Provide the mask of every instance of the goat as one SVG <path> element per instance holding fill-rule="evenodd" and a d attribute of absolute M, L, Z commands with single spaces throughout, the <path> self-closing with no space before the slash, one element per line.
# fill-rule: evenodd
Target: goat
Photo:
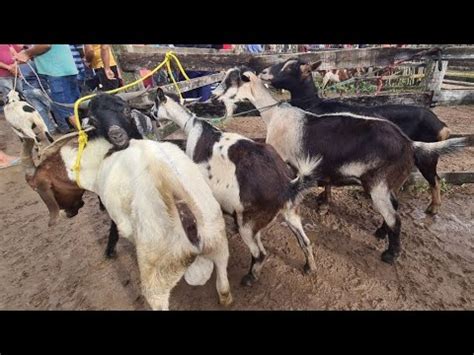
<path fill-rule="evenodd" d="M 291 92 L 291 104 L 314 113 L 329 113 L 348 112 L 360 115 L 377 116 L 393 122 L 413 141 L 434 142 L 446 140 L 450 134 L 450 129 L 431 110 L 421 107 L 410 105 L 382 105 L 369 107 L 365 106 L 348 104 L 335 100 L 325 100 L 320 98 L 311 73 L 321 65 L 321 61 L 309 63 L 293 58 L 282 63 L 271 66 L 263 70 L 259 75 L 261 79 L 279 89 L 285 89 Z M 425 211 L 430 214 L 436 214 L 441 204 L 440 179 L 437 173 L 438 156 L 434 155 L 420 156 L 415 159 L 416 166 L 430 185 L 431 193 L 431 202 Z M 328 203 L 330 195 L 330 185 L 327 185 L 323 199 Z"/>
<path fill-rule="evenodd" d="M 35 108 L 29 104 L 21 93 L 14 90 L 11 90 L 7 95 L 7 100 L 4 109 L 4 116 L 11 126 L 14 132 L 19 136 L 21 140 L 27 138 L 34 139 L 37 149 L 41 139 L 47 140 L 51 143 L 55 141 L 49 132 L 47 127 L 42 118 Z M 37 127 L 40 132 L 38 136 L 33 130 Z"/>
<path fill-rule="evenodd" d="M 73 218 L 84 205 L 82 197 L 85 190 L 69 179 L 64 170 L 64 163 L 55 152 L 72 139 L 77 137 L 77 132 L 64 135 L 42 151 L 39 166 L 34 173 L 26 174 L 27 183 L 38 193 L 47 206 L 49 213 L 49 219 L 48 226 L 50 227 L 56 224 L 62 210 L 67 218 Z M 151 118 L 135 110 L 131 110 L 125 101 L 117 97 L 104 97 L 100 95 L 89 110 L 94 118 L 94 123 L 101 128 L 100 121 L 119 116 L 131 123 L 130 129 L 134 131 L 134 137 L 145 138 L 143 134 L 150 136 Z M 118 234 L 117 227 L 112 219 L 105 255 L 108 259 L 115 256 L 115 248 L 118 241 Z M 29 150 L 23 150 L 23 160 L 29 161 L 29 166 L 34 162 L 28 158 Z M 105 210 L 99 196 L 99 204 L 101 211 Z M 85 130 L 90 131 L 95 128 L 91 127 Z M 87 119 L 88 123 L 93 121 Z"/>
<path fill-rule="evenodd" d="M 301 199 L 300 194 L 304 187 L 304 177 L 310 174 L 319 163 L 319 159 L 297 160 L 301 175 L 292 181 L 291 172 L 272 146 L 255 142 L 239 134 L 223 132 L 204 120 L 199 118 L 159 89 L 151 112 L 154 118 L 161 120 L 171 120 L 181 127 L 187 136 L 186 153 L 199 167 L 200 171 L 207 181 L 224 212 L 234 216 L 237 223 L 240 235 L 250 250 L 252 255 L 250 270 L 242 279 L 242 284 L 250 287 L 258 278 L 267 254 L 261 240 L 261 233 L 277 216 L 281 212 L 290 229 L 294 234 L 306 257 L 305 271 L 309 273 L 315 271 L 315 263 L 310 241 L 303 229 L 300 216 L 297 209 Z"/>
<path fill-rule="evenodd" d="M 288 103 L 279 103 L 273 97 L 262 81 L 251 71 L 238 68 L 227 70 L 226 76 L 213 93 L 217 99 L 235 101 L 247 99 L 258 108 L 267 128 L 266 142 L 272 145 L 285 161 L 297 169 L 297 160 L 308 155 L 311 157 L 322 156 L 322 161 L 314 171 L 316 176 L 330 184 L 339 185 L 359 183 L 370 196 L 376 209 L 384 218 L 383 224 L 376 232 L 376 238 L 384 239 L 388 234 L 389 248 L 382 253 L 382 261 L 392 264 L 400 252 L 400 234 L 401 222 L 397 212 L 398 202 L 394 195 L 406 180 L 416 160 L 429 158 L 454 151 L 474 144 L 474 137 L 456 138 L 434 143 L 416 142 L 412 141 L 393 123 L 380 118 L 346 113 L 335 113 L 317 114 L 305 111 Z"/>
<path fill-rule="evenodd" d="M 321 88 L 324 89 L 328 83 L 332 82 L 333 83 L 340 83 L 341 81 L 345 81 L 352 77 L 359 76 L 360 76 L 362 72 L 362 68 L 356 68 L 354 69 L 336 69 L 325 71 L 321 71 L 323 75 L 323 79 Z M 290 61 L 289 60 L 285 62 L 285 63 Z"/>
<path fill-rule="evenodd" d="M 233 302 L 227 277 L 228 248 L 222 212 L 209 187 L 196 166 L 177 146 L 169 143 L 160 143 L 149 140 L 132 140 L 128 142 L 128 148 L 120 151 L 114 151 L 111 143 L 96 133 L 89 132 L 89 141 L 84 151 L 81 162 L 80 179 L 82 188 L 98 194 L 121 235 L 135 244 L 140 272 L 143 293 L 152 309 L 168 309 L 170 292 L 184 274 L 187 283 L 194 285 L 203 284 L 210 278 L 215 263 L 217 274 L 216 285 L 220 303 L 226 305 Z M 48 164 L 63 168 L 56 173 L 67 178 L 67 187 L 78 188 L 73 168 L 77 154 L 77 147 L 62 142 L 54 147 L 36 168 L 31 155 L 32 139 L 24 141 L 22 160 L 28 182 L 35 181 Z M 46 194 L 49 198 L 45 203 L 68 199 L 70 191 L 66 188 L 53 194 Z"/>

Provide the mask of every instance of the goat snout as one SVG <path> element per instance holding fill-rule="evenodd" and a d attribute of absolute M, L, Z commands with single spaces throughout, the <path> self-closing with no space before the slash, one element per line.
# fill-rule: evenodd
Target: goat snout
<path fill-rule="evenodd" d="M 270 74 L 270 72 L 268 68 L 264 69 L 258 76 L 261 80 L 266 80 L 264 81 L 270 80 L 274 77 Z"/>
<path fill-rule="evenodd" d="M 108 134 L 109 138 L 114 145 L 120 148 L 125 147 L 129 144 L 129 139 L 128 135 L 125 130 L 118 126 L 114 125 L 108 130 Z"/>

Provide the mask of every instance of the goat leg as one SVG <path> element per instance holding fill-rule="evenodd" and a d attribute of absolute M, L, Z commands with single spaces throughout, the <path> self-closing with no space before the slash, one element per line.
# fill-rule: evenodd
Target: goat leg
<path fill-rule="evenodd" d="M 117 226 L 115 222 L 111 220 L 111 223 L 108 241 L 105 253 L 106 258 L 112 258 L 116 256 L 116 245 L 119 239 Z"/>

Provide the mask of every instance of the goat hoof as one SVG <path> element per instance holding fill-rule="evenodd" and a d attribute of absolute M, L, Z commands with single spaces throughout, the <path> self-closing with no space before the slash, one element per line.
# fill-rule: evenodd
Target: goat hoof
<path fill-rule="evenodd" d="M 106 258 L 108 259 L 112 259 L 116 258 L 117 255 L 116 250 L 106 250 L 105 255 Z"/>
<path fill-rule="evenodd" d="M 250 274 L 247 274 L 242 278 L 241 283 L 242 286 L 249 286 L 249 287 L 253 285 L 257 280 L 257 279 L 254 275 L 249 273 Z"/>
<path fill-rule="evenodd" d="M 329 210 L 329 204 L 325 203 L 324 203 L 320 205 L 318 211 L 319 215 L 324 215 L 328 214 Z"/>
<path fill-rule="evenodd" d="M 398 255 L 398 253 L 391 251 L 387 250 L 383 252 L 381 258 L 382 261 L 391 265 L 393 265 Z"/>
<path fill-rule="evenodd" d="M 233 302 L 233 298 L 230 292 L 226 292 L 228 293 L 219 294 L 219 304 L 225 307 L 226 307 L 230 306 Z"/>
<path fill-rule="evenodd" d="M 385 228 L 381 227 L 379 228 L 378 228 L 374 234 L 374 235 L 377 239 L 382 240 L 387 236 L 387 232 L 386 232 Z"/>
<path fill-rule="evenodd" d="M 312 267 L 309 263 L 306 263 L 303 268 L 304 272 L 306 275 L 310 275 L 315 273 L 316 269 L 313 265 Z"/>
<path fill-rule="evenodd" d="M 439 209 L 439 205 L 430 204 L 426 210 L 425 209 L 425 213 L 431 215 L 435 215 L 437 214 Z"/>

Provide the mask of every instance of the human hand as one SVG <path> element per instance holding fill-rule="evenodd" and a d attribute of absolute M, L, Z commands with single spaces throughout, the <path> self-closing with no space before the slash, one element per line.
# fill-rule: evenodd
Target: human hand
<path fill-rule="evenodd" d="M 107 79 L 111 80 L 115 79 L 115 75 L 113 71 L 109 68 L 104 70 L 106 71 L 105 72 Z"/>
<path fill-rule="evenodd" d="M 18 76 L 19 74 L 19 69 L 17 64 L 16 62 L 12 64 L 11 64 L 7 70 L 14 76 Z"/>
<path fill-rule="evenodd" d="M 11 50 L 12 55 L 17 61 L 21 63 L 26 63 L 29 59 L 30 61 L 30 56 L 24 51 L 22 51 L 18 53 L 13 49 L 13 51 Z"/>

